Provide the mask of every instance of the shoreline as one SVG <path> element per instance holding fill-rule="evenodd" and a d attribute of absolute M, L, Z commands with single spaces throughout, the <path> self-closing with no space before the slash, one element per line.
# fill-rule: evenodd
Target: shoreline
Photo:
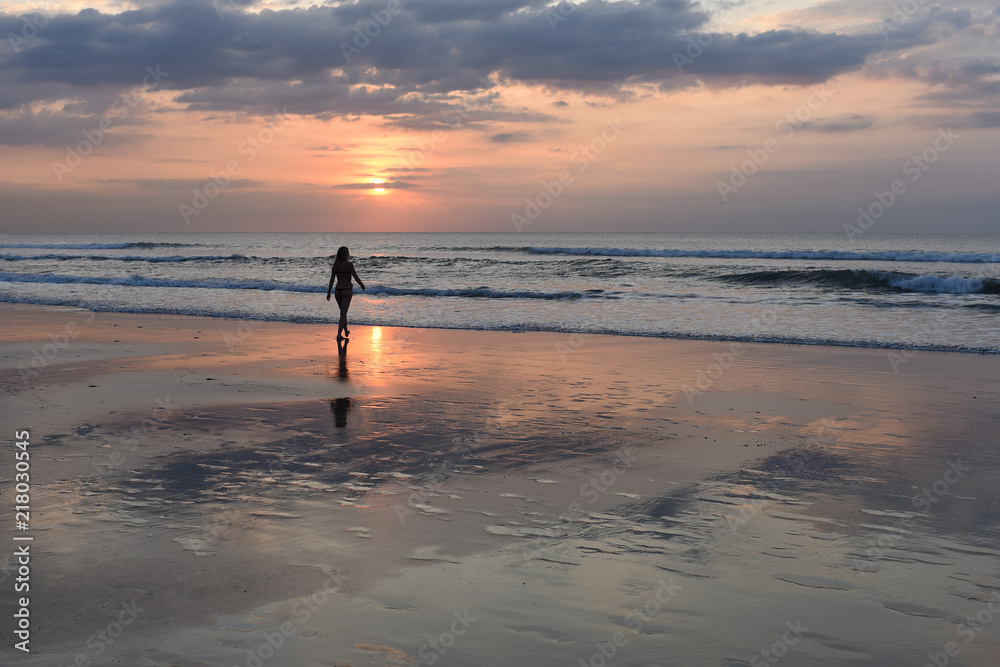
<path fill-rule="evenodd" d="M 860 341 L 816 340 L 744 337 L 717 335 L 651 334 L 605 331 L 587 332 L 571 330 L 537 329 L 519 327 L 505 328 L 468 328 L 454 327 L 358 323 L 362 327 L 382 327 L 396 329 L 405 329 L 523 334 L 527 333 L 572 336 L 603 336 L 616 338 L 715 343 L 732 343 L 744 345 L 778 345 L 831 348 L 859 349 L 910 352 L 932 352 L 983 355 L 1000 355 L 1000 349 L 992 349 L 969 347 L 948 347 L 925 345 L 882 344 Z M 24 309 L 70 309 L 86 311 L 96 314 L 113 314 L 155 317 L 159 316 L 306 326 L 336 326 L 337 318 L 332 315 L 326 319 L 279 320 L 195 312 L 142 311 L 104 310 L 70 304 L 47 304 L 0 301 L 0 311 Z"/>
<path fill-rule="evenodd" d="M 622 664 L 729 662 L 743 665 L 797 614 L 811 631 L 789 650 L 797 664 L 839 660 L 848 645 L 858 664 L 888 664 L 938 650 L 955 630 L 944 618 L 967 621 L 999 585 L 992 573 L 998 524 L 992 508 L 997 360 L 991 356 L 918 352 L 894 369 L 881 349 L 756 344 L 735 355 L 730 343 L 601 336 L 356 326 L 346 356 L 339 356 L 333 326 L 81 311 L 73 308 L 32 307 L 6 310 L 0 346 L 4 428 L 32 431 L 35 656 L 22 664 L 59 667 L 79 656 L 156 664 L 250 665 L 284 623 L 293 623 L 268 665 L 341 664 L 426 660 L 429 642 L 459 617 L 474 620 L 444 659 L 455 664 L 508 664 L 534 654 L 534 664 L 578 664 L 620 631 Z M 144 611 L 100 656 L 86 642 L 132 600 Z M 670 593 L 637 633 L 627 614 L 659 590 Z M 991 655 L 996 632 L 987 629 L 963 650 L 970 660 Z M 17 367 L 47 344 L 55 355 L 25 380 Z M 12 447 L 0 449 L 0 471 L 13 469 Z M 931 490 L 923 508 L 910 500 L 921 487 Z M 4 498 L 13 482 L 0 476 Z M 21 658 L 4 645 L 0 657 Z"/>

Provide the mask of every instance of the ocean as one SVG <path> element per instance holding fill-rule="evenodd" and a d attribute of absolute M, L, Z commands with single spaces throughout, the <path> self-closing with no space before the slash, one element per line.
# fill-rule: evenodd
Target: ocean
<path fill-rule="evenodd" d="M 146 235 L 0 235 L 0 302 L 79 306 L 96 311 L 180 314 L 260 320 L 336 324 L 339 314 L 334 303 L 324 300 L 333 256 L 340 245 L 348 245 L 367 291 L 356 290 L 349 317 L 352 324 L 417 327 L 554 332 L 998 353 L 997 319 L 1000 314 L 1000 235 L 857 235 L 605 233 L 576 234 L 504 233 L 209 233 Z"/>

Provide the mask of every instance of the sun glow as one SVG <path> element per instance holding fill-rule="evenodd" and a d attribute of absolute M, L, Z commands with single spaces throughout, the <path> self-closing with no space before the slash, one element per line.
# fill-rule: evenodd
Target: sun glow
<path fill-rule="evenodd" d="M 385 183 L 385 179 L 377 179 L 372 182 L 376 185 L 372 188 L 372 192 L 377 195 L 382 195 L 387 193 L 387 189 L 380 185 Z"/>

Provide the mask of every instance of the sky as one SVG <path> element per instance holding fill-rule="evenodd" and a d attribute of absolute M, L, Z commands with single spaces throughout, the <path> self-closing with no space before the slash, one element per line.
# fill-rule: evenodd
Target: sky
<path fill-rule="evenodd" d="M 367 0 L 318 4 L 268 0 L 178 0 L 123 2 L 0 2 L 0 231 L 29 233 L 282 231 L 757 232 L 997 232 L 1000 193 L 1000 1 L 860 0 L 718 0 L 702 3 L 685 0 Z"/>

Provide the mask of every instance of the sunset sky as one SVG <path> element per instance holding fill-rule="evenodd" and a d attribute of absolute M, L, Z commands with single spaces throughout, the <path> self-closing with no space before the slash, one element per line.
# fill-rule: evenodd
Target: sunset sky
<path fill-rule="evenodd" d="M 247 0 L 0 2 L 0 232 L 382 231 L 709 231 L 842 233 L 845 224 L 857 224 L 860 207 L 873 213 L 871 232 L 997 232 L 1000 191 L 1000 7 L 997 2 L 908 0 L 690 2 L 686 0 L 550 2 L 543 0 L 379 0 L 320 4 Z"/>

